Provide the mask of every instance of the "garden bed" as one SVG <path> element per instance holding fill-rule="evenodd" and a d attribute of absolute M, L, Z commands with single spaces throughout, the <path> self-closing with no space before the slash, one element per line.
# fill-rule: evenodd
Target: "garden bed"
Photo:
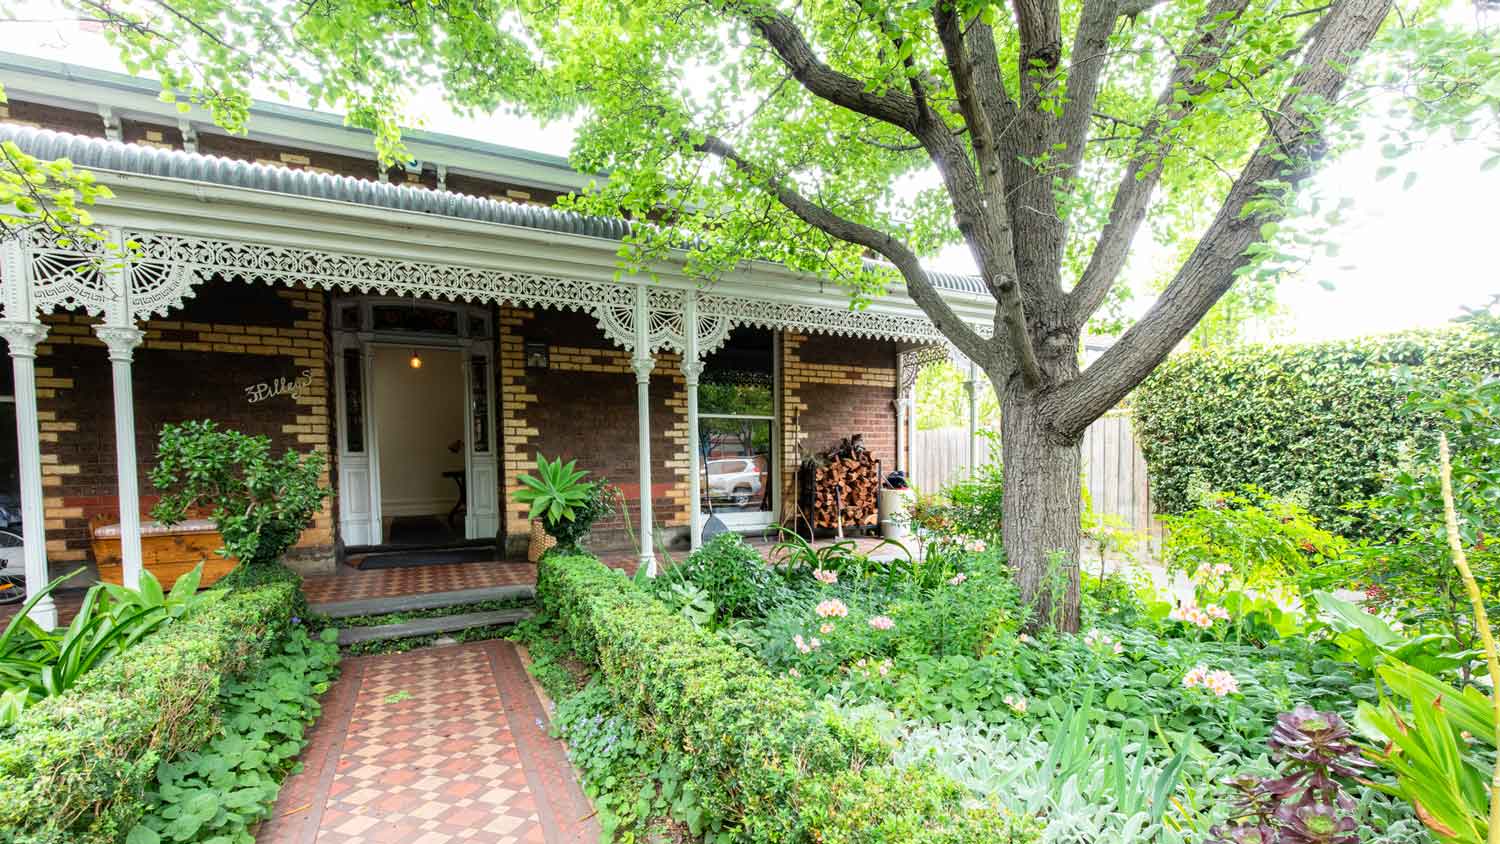
<path fill-rule="evenodd" d="M 598 670 L 593 685 L 559 703 L 558 719 L 587 781 L 597 790 L 601 778 L 634 754 L 654 765 L 657 793 L 666 793 L 671 815 L 708 840 L 795 841 L 1030 841 L 1031 823 L 964 800 L 959 786 L 919 765 L 901 770 L 889 765 L 891 746 L 818 705 L 792 682 L 777 677 L 711 632 L 699 628 L 590 556 L 551 556 L 540 565 L 538 594 L 545 610 L 563 630 L 575 654 Z M 603 815 L 619 804 L 619 795 L 604 795 L 600 815 L 607 829 L 618 828 L 621 820 Z"/>
<path fill-rule="evenodd" d="M 67 693 L 41 700 L 25 710 L 0 742 L 0 831 L 0 840 L 44 844 L 100 844 L 122 841 L 149 809 L 161 763 L 202 746 L 221 731 L 221 691 L 237 677 L 253 673 L 283 642 L 302 603 L 298 577 L 278 566 L 261 571 L 237 571 L 215 588 L 224 596 L 163 627 L 88 673 Z"/>
<path fill-rule="evenodd" d="M 540 567 L 538 594 L 548 619 L 595 677 L 578 692 L 564 653 L 548 654 L 538 668 L 563 687 L 556 722 L 602 811 L 610 826 L 641 829 L 653 811 L 688 820 L 694 834 L 732 833 L 756 841 L 879 841 L 895 828 L 908 840 L 963 840 L 976 828 L 1010 819 L 995 835 L 1056 844 L 1092 844 L 1099 841 L 1180 844 L 1213 840 L 1241 810 L 1230 782 L 1241 777 L 1269 778 L 1289 770 L 1271 738 L 1279 715 L 1301 705 L 1351 718 L 1358 704 L 1376 697 L 1372 672 L 1350 660 L 1349 644 L 1316 618 L 1289 613 L 1204 571 L 1193 603 L 1175 607 L 1142 584 L 1085 579 L 1085 628 L 1080 634 L 1037 633 L 1000 554 L 965 536 L 930 536 L 922 563 L 872 561 L 855 553 L 807 554 L 789 546 L 775 566 L 733 536 L 725 535 L 656 579 L 629 579 L 586 557 L 550 557 Z M 1408 806 L 1351 780 L 1346 785 L 1362 841 L 1413 844 L 1430 841 Z M 932 825 L 940 815 L 963 819 L 950 828 Z"/>

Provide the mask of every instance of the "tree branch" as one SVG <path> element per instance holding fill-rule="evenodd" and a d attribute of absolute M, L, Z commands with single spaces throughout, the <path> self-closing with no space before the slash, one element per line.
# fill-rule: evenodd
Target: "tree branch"
<path fill-rule="evenodd" d="M 1165 0 L 1121 0 L 1120 4 L 1117 10 L 1118 16 L 1133 18 L 1156 6 L 1161 4 Z"/>
<path fill-rule="evenodd" d="M 1094 105 L 1105 65 L 1104 55 L 1118 16 L 1119 0 L 1086 0 L 1074 39 L 1066 88 L 1066 106 L 1058 128 L 1058 142 L 1064 145 L 1061 155 L 1063 168 L 1059 175 L 1063 180 L 1071 177 L 1081 162 Z"/>
<path fill-rule="evenodd" d="M 1231 189 L 1218 214 L 1180 270 L 1151 309 L 1079 377 L 1045 397 L 1043 410 L 1050 428 L 1061 436 L 1075 436 L 1143 381 L 1233 284 L 1238 270 L 1250 263 L 1249 247 L 1260 240 L 1262 224 L 1281 218 L 1274 203 L 1261 203 L 1267 183 L 1280 183 L 1292 189 L 1308 177 L 1325 151 L 1317 117 L 1306 112 L 1302 105 L 1335 102 L 1359 53 L 1367 47 L 1390 10 L 1393 0 L 1337 0 L 1308 48 L 1271 128 Z"/>
<path fill-rule="evenodd" d="M 954 83 L 961 113 L 969 130 L 970 141 L 977 161 L 986 202 L 973 212 L 982 217 L 982 225 L 965 233 L 992 292 L 1000 303 L 1003 320 L 1025 386 L 1034 390 L 1042 384 L 1043 377 L 1031 339 L 1016 266 L 1014 234 L 1006 201 L 1005 178 L 991 120 L 979 93 L 968 48 L 955 7 L 952 3 L 938 2 L 933 9 L 934 20 Z M 994 61 L 993 56 L 980 59 Z"/>
<path fill-rule="evenodd" d="M 779 175 L 769 173 L 746 160 L 723 139 L 710 135 L 694 147 L 699 151 L 717 156 L 765 185 L 781 204 L 806 223 L 840 240 L 866 248 L 888 259 L 903 276 L 912 299 L 923 311 L 936 328 L 970 359 L 982 364 L 993 363 L 993 351 L 988 341 L 962 321 L 938 292 L 914 251 L 892 235 L 841 216 L 804 196 Z"/>
<path fill-rule="evenodd" d="M 1062 43 L 1060 11 L 1057 0 L 1013 0 L 1013 6 L 1020 36 L 1021 59 L 1023 77 L 1035 64 L 1048 71 L 1056 69 L 1061 60 Z"/>
<path fill-rule="evenodd" d="M 818 58 L 794 22 L 784 14 L 767 10 L 762 6 L 744 6 L 730 5 L 729 10 L 741 13 L 773 49 L 795 78 L 813 94 L 833 104 L 915 133 L 919 110 L 918 103 L 912 95 L 892 89 L 879 93 L 867 90 L 863 81 L 834 70 Z"/>
<path fill-rule="evenodd" d="M 1119 182 L 1107 221 L 1080 279 L 1069 295 L 1069 307 L 1077 324 L 1085 323 L 1104 300 L 1129 256 L 1129 248 L 1144 218 L 1163 169 L 1161 165 L 1170 149 L 1169 139 L 1175 125 L 1193 109 L 1192 99 L 1178 99 L 1179 91 L 1196 98 L 1207 89 L 1207 72 L 1219 63 L 1229 47 L 1227 33 L 1250 0 L 1212 0 L 1200 20 L 1191 43 L 1181 54 L 1148 122 L 1142 127 L 1135 153 Z"/>

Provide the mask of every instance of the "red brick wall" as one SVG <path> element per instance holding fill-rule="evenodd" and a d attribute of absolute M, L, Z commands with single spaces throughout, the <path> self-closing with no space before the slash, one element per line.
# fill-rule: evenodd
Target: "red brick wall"
<path fill-rule="evenodd" d="M 508 548 L 522 547 L 529 530 L 526 507 L 512 498 L 520 475 L 534 470 L 536 454 L 578 460 L 578 466 L 621 487 L 630 506 L 631 527 L 639 536 L 639 480 L 636 381 L 629 354 L 606 340 L 592 317 L 572 312 L 538 311 L 506 307 L 500 310 L 500 421 L 505 495 L 503 505 Z M 684 384 L 677 355 L 661 354 L 651 378 L 651 443 L 654 520 L 661 527 L 680 527 L 688 521 L 686 490 L 686 426 Z M 622 519 L 618 516 L 596 528 L 593 546 L 602 549 L 622 548 L 629 544 Z M 550 363 L 546 369 L 525 366 L 524 345 L 527 340 L 547 343 Z"/>
<path fill-rule="evenodd" d="M 162 424 L 210 417 L 226 427 L 271 437 L 277 449 L 329 450 L 325 297 L 322 292 L 217 281 L 200 287 L 185 309 L 168 319 L 148 322 L 146 342 L 135 352 L 133 370 L 139 482 L 145 511 L 157 497 L 148 477 Z M 118 508 L 112 377 L 105 349 L 91 329 L 99 320 L 80 314 L 58 314 L 47 318 L 50 335 L 38 354 L 38 390 L 49 558 L 56 574 L 90 561 L 89 520 L 95 516 L 117 518 Z M 334 540 L 332 508 L 328 505 L 299 543 L 299 555 L 331 558 Z M 310 371 L 312 382 L 296 399 L 283 395 L 252 404 L 246 400 L 245 387 L 279 378 L 291 379 Z"/>

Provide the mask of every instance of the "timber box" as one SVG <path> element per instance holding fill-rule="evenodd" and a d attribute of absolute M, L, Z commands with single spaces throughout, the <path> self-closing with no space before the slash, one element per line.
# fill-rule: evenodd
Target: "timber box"
<path fill-rule="evenodd" d="M 201 562 L 204 566 L 199 588 L 207 587 L 229 573 L 237 564 L 237 559 L 223 557 L 218 552 L 223 546 L 222 538 L 211 520 L 191 519 L 169 527 L 158 522 L 142 522 L 142 554 L 144 568 L 152 573 L 165 588 L 170 589 L 178 577 L 189 572 Z M 121 554 L 120 524 L 101 520 L 91 524 L 91 545 L 101 581 L 123 584 L 123 566 Z"/>

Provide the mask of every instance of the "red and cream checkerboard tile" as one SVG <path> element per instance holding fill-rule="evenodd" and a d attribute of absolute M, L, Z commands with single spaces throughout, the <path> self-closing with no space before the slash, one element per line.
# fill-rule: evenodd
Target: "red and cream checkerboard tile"
<path fill-rule="evenodd" d="M 599 839 L 591 806 L 579 788 L 560 743 L 546 734 L 546 715 L 527 678 L 513 644 L 493 641 L 416 650 L 408 653 L 348 659 L 303 757 L 304 770 L 287 781 L 272 817 L 258 833 L 259 844 L 351 844 L 355 842 L 438 844 L 472 841 L 499 844 L 582 844 Z"/>
<path fill-rule="evenodd" d="M 315 604 L 360 599 L 422 594 L 488 587 L 535 584 L 536 565 L 524 562 L 491 561 L 437 564 L 365 571 L 344 567 L 336 574 L 311 576 L 304 579 L 303 589 L 309 603 Z"/>

